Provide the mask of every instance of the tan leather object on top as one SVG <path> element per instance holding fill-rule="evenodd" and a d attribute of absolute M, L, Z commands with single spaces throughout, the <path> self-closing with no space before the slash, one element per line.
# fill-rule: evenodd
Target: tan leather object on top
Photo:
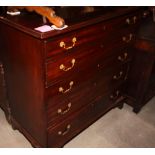
<path fill-rule="evenodd" d="M 21 9 L 25 9 L 31 12 L 34 11 L 39 14 L 43 16 L 44 17 L 45 17 L 53 24 L 57 27 L 59 28 L 64 26 L 65 22 L 64 23 L 64 19 L 62 19 L 62 18 L 55 15 L 55 11 L 51 8 L 42 6 L 15 6 L 11 7 L 13 6 L 10 7 L 9 5 L 8 10 L 13 10 L 18 9 L 16 10 Z"/>

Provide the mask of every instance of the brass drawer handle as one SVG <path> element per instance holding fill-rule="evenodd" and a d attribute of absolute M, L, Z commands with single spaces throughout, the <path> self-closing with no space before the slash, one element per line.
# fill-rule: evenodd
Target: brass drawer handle
<path fill-rule="evenodd" d="M 75 63 L 75 59 L 72 59 L 71 64 L 72 64 L 71 67 L 66 68 L 62 63 L 59 68 L 64 71 L 68 71 L 72 69 L 74 67 Z"/>
<path fill-rule="evenodd" d="M 69 84 L 70 87 L 64 91 L 64 88 L 63 87 L 59 87 L 59 92 L 64 93 L 66 93 L 70 91 L 74 83 L 72 80 Z"/>
<path fill-rule="evenodd" d="M 134 35 L 130 33 L 127 37 L 125 36 L 122 37 L 122 40 L 127 43 L 128 43 L 132 40 L 133 36 Z"/>
<path fill-rule="evenodd" d="M 67 48 L 65 42 L 61 41 L 59 45 L 61 45 L 59 46 L 67 50 L 68 50 L 74 47 L 76 43 L 77 40 L 76 37 L 73 37 L 72 40 L 72 44 L 73 42 L 72 46 L 68 46 Z"/>
<path fill-rule="evenodd" d="M 118 89 L 114 94 L 110 95 L 110 99 L 114 100 L 117 99 L 118 95 L 119 97 L 120 91 Z"/>
<path fill-rule="evenodd" d="M 115 75 L 114 74 L 113 79 L 118 80 L 122 77 L 123 73 L 121 70 L 119 73 L 119 75 Z"/>
<path fill-rule="evenodd" d="M 143 14 L 143 16 L 144 18 L 148 16 L 150 13 L 149 11 L 145 11 Z"/>
<path fill-rule="evenodd" d="M 58 131 L 58 135 L 62 135 L 63 136 L 67 134 L 70 130 L 71 126 L 72 125 L 68 124 L 65 130 L 66 131 Z"/>
<path fill-rule="evenodd" d="M 130 19 L 128 18 L 127 17 L 126 22 L 127 24 L 132 25 L 130 24 L 135 24 L 137 20 L 137 17 L 135 16 Z"/>
<path fill-rule="evenodd" d="M 129 54 L 125 52 L 123 55 L 124 56 L 118 56 L 118 60 L 122 62 L 125 62 L 127 59 L 128 55 Z"/>
<path fill-rule="evenodd" d="M 128 17 L 126 20 L 127 25 L 128 24 L 130 24 L 130 19 Z"/>
<path fill-rule="evenodd" d="M 63 115 L 67 113 L 71 108 L 71 103 L 68 103 L 67 108 L 65 110 L 59 109 L 58 109 L 57 113 Z"/>
<path fill-rule="evenodd" d="M 137 20 L 137 17 L 135 15 L 133 18 L 133 23 L 135 24 Z"/>

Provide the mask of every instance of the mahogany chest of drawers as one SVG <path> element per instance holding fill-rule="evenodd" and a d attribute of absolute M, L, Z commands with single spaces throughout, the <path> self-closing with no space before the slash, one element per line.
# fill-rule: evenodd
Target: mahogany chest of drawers
<path fill-rule="evenodd" d="M 35 14 L 23 12 L 20 16 L 8 16 L 10 15 L 1 16 L 0 21 L 1 45 L 2 61 L 4 68 L 10 110 L 9 115 L 11 124 L 17 129 L 24 134 L 34 147 L 61 147 L 67 142 L 109 110 L 115 107 L 121 107 L 124 99 L 124 90 L 130 68 L 130 63 L 132 59 L 132 44 L 135 39 L 135 32 L 139 24 L 147 15 L 145 8 L 141 7 L 93 7 L 94 10 L 90 13 L 80 11 L 74 14 L 78 8 L 67 9 L 63 13 L 63 8 L 56 8 L 59 15 L 65 19 L 68 28 L 61 30 L 55 30 L 43 33 L 33 29 L 43 25 L 41 17 Z"/>

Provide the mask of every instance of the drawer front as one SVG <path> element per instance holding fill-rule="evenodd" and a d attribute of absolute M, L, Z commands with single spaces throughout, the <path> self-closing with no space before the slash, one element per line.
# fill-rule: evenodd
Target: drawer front
<path fill-rule="evenodd" d="M 56 96 L 49 98 L 49 99 L 47 107 L 47 114 L 48 126 L 54 126 L 68 117 L 73 113 L 74 113 L 80 109 L 88 104 L 89 104 L 97 97 L 102 96 L 107 92 L 115 88 L 116 88 L 125 82 L 128 71 L 128 65 L 123 65 L 125 66 L 120 66 L 116 68 L 107 69 L 107 71 L 104 71 L 104 73 L 99 72 L 101 73 L 99 75 L 95 75 L 92 79 L 85 82 L 84 85 L 80 85 L 80 83 L 77 88 L 69 94 L 59 97 L 60 96 Z"/>
<path fill-rule="evenodd" d="M 48 147 L 61 147 L 72 138 L 89 125 L 110 109 L 116 106 L 120 100 L 124 97 L 116 96 L 114 94 L 116 94 L 116 90 L 111 91 L 113 92 L 108 93 L 104 96 L 96 98 L 92 103 L 87 106 L 83 108 L 79 111 L 75 113 L 75 114 L 71 116 L 66 120 L 60 123 L 60 124 L 53 128 L 49 128 L 48 131 Z M 113 95 L 116 97 L 112 100 L 109 98 Z"/>
<path fill-rule="evenodd" d="M 77 48 L 81 46 L 85 46 L 85 44 L 92 45 L 92 44 L 96 44 L 96 40 L 101 40 L 105 39 L 110 36 L 115 36 L 115 33 L 124 29 L 133 28 L 135 28 L 141 20 L 142 18 L 143 12 L 141 11 L 137 11 L 137 12 L 116 18 L 96 24 L 92 26 L 88 26 L 87 28 L 83 28 L 79 30 L 72 32 L 68 34 L 63 35 L 55 39 L 50 39 L 45 42 L 46 52 L 46 57 L 49 58 L 49 57 L 57 55 L 61 53 L 68 52 L 66 53 L 72 52 L 72 50 Z"/>

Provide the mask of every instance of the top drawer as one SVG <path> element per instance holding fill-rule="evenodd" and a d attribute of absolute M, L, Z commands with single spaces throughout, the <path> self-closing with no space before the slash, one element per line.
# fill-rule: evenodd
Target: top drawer
<path fill-rule="evenodd" d="M 96 44 L 96 41 L 106 39 L 106 38 L 111 36 L 111 37 L 115 36 L 115 33 L 118 33 L 119 30 L 131 28 L 136 28 L 136 27 L 141 20 L 143 16 L 143 12 L 142 11 L 138 11 L 133 13 L 132 14 L 124 15 L 120 17 L 102 22 L 97 24 L 92 25 L 85 28 L 79 29 L 81 30 L 74 31 L 68 34 L 62 35 L 53 40 L 53 38 L 46 41 L 45 42 L 46 54 L 46 58 L 48 58 L 52 56 L 56 56 L 58 54 L 66 52 L 71 52 L 73 48 L 74 49 L 77 48 L 82 45 L 83 46 L 86 44 Z"/>

